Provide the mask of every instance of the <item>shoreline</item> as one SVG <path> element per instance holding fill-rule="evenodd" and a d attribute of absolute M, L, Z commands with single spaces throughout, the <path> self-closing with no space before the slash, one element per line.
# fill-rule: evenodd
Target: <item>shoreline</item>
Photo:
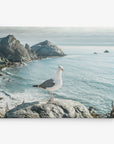
<path fill-rule="evenodd" d="M 24 65 L 24 62 L 26 64 L 32 62 L 33 61 L 42 60 L 48 58 L 60 57 L 64 57 L 62 56 L 52 56 L 48 57 L 40 57 L 37 59 L 32 60 L 23 62 L 13 62 L 7 65 L 4 65 L 0 70 L 1 72 L 3 68 L 13 68 Z M 93 108 L 89 111 L 93 118 L 111 118 L 111 113 L 109 114 L 105 113 L 107 114 L 100 114 L 96 113 L 93 109 L 95 108 Z M 1 110 L 4 110 L 0 108 L 0 112 L 1 114 Z M 6 104 L 6 110 L 8 106 Z M 91 106 L 90 105 L 90 107 L 91 107 Z M 86 106 L 86 108 L 87 108 L 87 107 Z M 9 111 L 9 108 L 8 109 Z M 89 110 L 89 109 L 88 108 L 88 110 Z M 2 113 L 3 113 L 3 112 L 2 111 Z M 0 115 L 0 117 L 1 117 L 1 116 Z M 113 118 L 113 117 L 112 116 L 112 118 Z"/>
<path fill-rule="evenodd" d="M 49 57 L 45 56 L 39 56 L 39 58 L 28 61 L 18 62 L 10 62 L 7 64 L 2 66 L 1 64 L 0 66 L 0 70 L 1 72 L 3 68 L 12 68 L 23 65 L 24 64 L 25 64 L 29 63 L 33 61 L 42 60 L 48 58 L 55 58 L 64 57 L 62 56 L 47 56 Z M 63 55 L 66 56 L 66 55 L 67 54 Z"/>

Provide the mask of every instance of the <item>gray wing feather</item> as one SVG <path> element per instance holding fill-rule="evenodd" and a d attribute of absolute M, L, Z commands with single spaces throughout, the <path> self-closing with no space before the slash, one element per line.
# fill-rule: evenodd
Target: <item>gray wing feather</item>
<path fill-rule="evenodd" d="M 39 87 L 44 88 L 45 89 L 49 87 L 53 87 L 55 84 L 54 80 L 52 79 L 50 79 L 46 81 L 39 85 Z"/>

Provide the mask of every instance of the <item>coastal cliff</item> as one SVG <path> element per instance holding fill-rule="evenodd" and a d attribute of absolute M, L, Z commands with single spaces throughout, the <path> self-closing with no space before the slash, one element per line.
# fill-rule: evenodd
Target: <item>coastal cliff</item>
<path fill-rule="evenodd" d="M 8 36 L 1 38 L 0 39 L 0 69 L 4 67 L 16 66 L 17 65 L 22 63 L 23 62 L 30 62 L 28 61 L 39 59 L 48 57 L 61 56 L 65 56 L 64 52 L 59 48 L 50 42 L 46 40 L 47 41 L 41 42 L 31 47 L 27 44 L 25 46 L 21 44 L 19 40 L 18 40 L 12 35 L 8 35 Z"/>
<path fill-rule="evenodd" d="M 5 118 L 92 118 L 92 117 L 87 108 L 82 104 L 78 102 L 72 100 L 58 99 L 54 99 L 54 101 L 50 103 L 48 101 L 34 102 L 28 103 L 24 103 L 10 110 L 5 114 Z"/>
<path fill-rule="evenodd" d="M 37 56 L 46 57 L 61 56 L 65 56 L 64 52 L 59 48 L 55 45 L 49 41 L 47 40 L 44 41 L 39 43 L 31 47 L 35 52 L 36 52 Z"/>
<path fill-rule="evenodd" d="M 7 61 L 14 62 L 29 61 L 31 60 L 30 56 L 26 48 L 21 44 L 19 40 L 18 40 L 12 35 L 7 35 L 9 36 L 0 39 L 0 57 L 6 59 Z"/>

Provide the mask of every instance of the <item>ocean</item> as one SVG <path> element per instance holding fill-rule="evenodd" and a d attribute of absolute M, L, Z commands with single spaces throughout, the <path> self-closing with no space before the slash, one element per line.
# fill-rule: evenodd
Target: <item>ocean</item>
<path fill-rule="evenodd" d="M 64 67 L 63 78 L 63 84 L 62 88 L 57 91 L 55 91 L 54 96 L 56 98 L 69 99 L 81 102 L 83 104 L 88 108 L 89 106 L 93 106 L 96 112 L 101 114 L 105 114 L 110 111 L 111 107 L 111 102 L 114 101 L 114 28 L 82 28 L 62 27 L 58 28 L 54 27 L 8 27 L 0 27 L 0 38 L 8 35 L 9 34 L 13 34 L 24 46 L 27 42 L 30 46 L 42 41 L 47 40 L 52 42 L 63 50 L 67 55 L 63 57 L 51 58 L 40 60 L 33 61 L 22 66 L 13 68 L 4 68 L 2 72 L 5 75 L 2 77 L 0 77 L 0 97 L 4 97 L 4 102 L 0 101 L 0 107 L 4 108 L 8 104 L 10 108 L 12 108 L 17 105 L 22 103 L 23 101 L 26 102 L 38 101 L 46 99 L 49 99 L 49 95 L 47 91 L 33 87 L 31 86 L 35 84 L 39 84 L 48 79 L 53 77 L 55 75 L 58 65 L 62 65 Z M 109 53 L 104 53 L 105 50 L 109 50 Z M 92 53 L 97 52 L 97 55 Z"/>
<path fill-rule="evenodd" d="M 33 61 L 24 65 L 20 67 L 3 69 L 3 71 L 5 78 L 0 78 L 0 93 L 4 98 L 6 102 L 0 106 L 7 104 L 8 103 L 9 107 L 14 107 L 14 105 L 22 103 L 23 101 L 27 102 L 44 100 L 45 99 L 49 99 L 49 95 L 48 92 L 42 89 L 32 87 L 33 84 L 39 84 L 48 79 L 53 78 L 57 69 L 58 65 L 62 65 L 64 67 L 63 78 L 63 84 L 62 88 L 57 91 L 55 91 L 54 96 L 56 98 L 69 99 L 81 102 L 83 104 L 88 108 L 89 106 L 93 106 L 98 113 L 103 114 L 107 113 L 111 107 L 111 103 L 114 98 L 114 72 L 113 74 L 114 66 L 114 47 L 112 46 L 59 46 L 67 55 L 63 57 L 51 58 L 40 60 Z M 110 53 L 103 53 L 107 48 Z M 96 52 L 99 54 L 92 54 Z"/>

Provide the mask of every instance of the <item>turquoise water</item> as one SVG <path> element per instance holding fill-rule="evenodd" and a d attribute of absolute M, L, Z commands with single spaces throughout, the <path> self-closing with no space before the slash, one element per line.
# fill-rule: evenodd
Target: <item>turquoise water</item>
<path fill-rule="evenodd" d="M 40 100 L 49 98 L 49 95 L 47 91 L 41 89 L 33 88 L 32 85 L 35 84 L 39 84 L 44 81 L 48 79 L 53 77 L 56 71 L 58 65 L 62 65 L 64 67 L 63 78 L 63 84 L 62 88 L 55 92 L 54 95 L 57 98 L 70 99 L 78 101 L 82 103 L 87 107 L 91 106 L 95 107 L 97 112 L 101 113 L 105 113 L 109 110 L 106 108 L 111 106 L 111 101 L 114 100 L 114 47 L 112 46 L 58 46 L 68 55 L 64 57 L 52 58 L 50 58 L 31 62 L 21 67 L 6 69 L 3 70 L 4 76 L 5 74 L 5 79 L 0 79 L 0 80 L 2 84 L 0 87 L 2 91 L 4 91 L 10 95 L 13 99 L 9 101 L 7 100 L 8 104 L 10 102 L 11 104 L 20 103 L 24 100 L 26 101 L 24 102 L 31 101 Z M 104 53 L 104 52 L 107 48 L 110 52 L 111 53 Z M 93 52 L 97 52 L 98 54 L 97 55 L 93 54 Z"/>

